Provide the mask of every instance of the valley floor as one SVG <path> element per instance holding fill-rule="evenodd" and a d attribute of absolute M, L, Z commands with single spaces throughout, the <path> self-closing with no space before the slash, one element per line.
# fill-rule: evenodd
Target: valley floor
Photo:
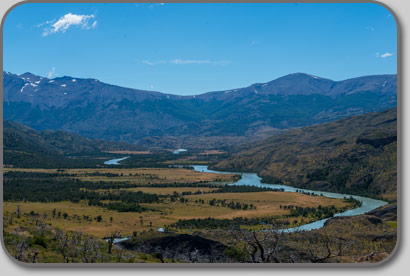
<path fill-rule="evenodd" d="M 365 216 L 343 220 L 336 220 L 320 230 L 303 233 L 282 234 L 275 238 L 272 230 L 305 224 L 355 207 L 360 203 L 350 199 L 333 199 L 322 196 L 286 192 L 274 189 L 226 185 L 238 180 L 239 175 L 196 172 L 187 168 L 135 168 L 45 169 L 29 169 L 9 168 L 4 170 L 4 237 L 6 246 L 13 257 L 26 262 L 292 262 L 355 262 L 367 254 L 389 253 L 395 247 L 395 218 L 372 220 Z M 259 249 L 253 251 L 252 246 L 256 241 L 269 243 L 262 245 L 266 251 L 275 250 L 269 258 Z M 102 240 L 110 236 L 113 240 L 127 236 L 127 241 L 115 244 Z M 182 241 L 171 251 L 168 237 Z M 340 253 L 336 253 L 340 239 L 346 240 L 342 247 L 350 248 Z M 192 244 L 201 244 L 197 256 L 191 256 Z M 311 243 L 311 239 L 318 241 L 316 251 L 304 246 Z M 331 245 L 332 256 L 322 256 L 327 249 Z"/>

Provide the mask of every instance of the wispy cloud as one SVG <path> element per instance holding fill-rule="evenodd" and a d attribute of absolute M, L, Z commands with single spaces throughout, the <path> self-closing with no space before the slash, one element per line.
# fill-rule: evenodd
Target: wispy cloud
<path fill-rule="evenodd" d="M 383 58 L 386 58 L 391 56 L 394 54 L 390 53 L 387 52 L 383 54 L 379 57 Z"/>
<path fill-rule="evenodd" d="M 379 58 L 385 58 L 393 56 L 393 53 L 392 53 L 387 52 L 383 54 L 377 53 L 376 52 L 376 57 Z"/>
<path fill-rule="evenodd" d="M 34 27 L 39 28 L 45 25 L 49 25 L 55 22 L 57 20 L 55 19 L 51 20 L 48 21 L 44 22 L 43 22 L 34 26 Z"/>
<path fill-rule="evenodd" d="M 57 74 L 56 73 L 56 69 L 57 68 L 53 67 L 52 68 L 48 74 L 48 78 L 52 78 L 56 76 Z"/>
<path fill-rule="evenodd" d="M 148 8 L 152 8 L 160 6 L 164 6 L 166 4 L 164 3 L 153 3 L 149 5 Z"/>
<path fill-rule="evenodd" d="M 230 64 L 231 62 L 227 60 L 219 60 L 215 61 L 207 60 L 187 59 L 172 59 L 170 60 L 164 60 L 154 61 L 146 60 L 140 61 L 144 64 L 151 66 L 153 66 L 161 64 L 166 64 L 187 65 L 202 65 L 206 64 L 211 65 L 219 65 L 221 66 Z"/>
<path fill-rule="evenodd" d="M 371 31 L 374 32 L 375 31 L 375 27 L 373 26 L 370 26 L 366 27 L 366 29 Z"/>
<path fill-rule="evenodd" d="M 68 13 L 56 20 L 55 19 L 41 23 L 35 26 L 37 27 L 48 26 L 44 28 L 42 36 L 46 36 L 51 34 L 60 33 L 64 33 L 72 26 L 77 26 L 83 29 L 91 29 L 97 27 L 97 22 L 95 19 L 95 15 L 91 14 L 92 15 L 80 15 Z"/>

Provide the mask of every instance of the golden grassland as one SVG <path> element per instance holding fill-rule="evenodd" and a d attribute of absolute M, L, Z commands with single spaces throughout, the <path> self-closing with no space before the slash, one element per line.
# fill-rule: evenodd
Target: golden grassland
<path fill-rule="evenodd" d="M 236 193 L 222 193 L 198 195 L 193 195 L 185 196 L 185 198 L 194 201 L 197 199 L 202 199 L 206 201 L 214 199 L 221 200 L 226 199 L 228 203 L 230 201 L 252 204 L 257 208 L 250 210 L 233 210 L 228 214 L 222 214 L 214 217 L 216 218 L 225 219 L 231 219 L 235 217 L 263 217 L 275 215 L 284 215 L 289 214 L 288 210 L 280 208 L 281 205 L 291 205 L 301 207 L 308 207 L 329 206 L 333 205 L 338 208 L 347 207 L 349 204 L 339 199 L 335 199 L 319 196 L 309 196 L 304 194 L 287 192 L 278 192 L 268 191 L 266 192 Z"/>
<path fill-rule="evenodd" d="M 279 205 L 291 205 L 305 207 L 330 206 L 343 207 L 349 205 L 342 200 L 316 196 L 310 196 L 296 193 L 280 192 L 260 192 L 258 193 L 226 193 L 195 195 L 185 196 L 189 203 L 170 202 L 147 204 L 140 204 L 151 210 L 140 213 L 126 212 L 120 212 L 105 209 L 95 206 L 90 206 L 85 202 L 76 203 L 66 202 L 45 203 L 31 202 L 7 202 L 3 203 L 4 211 L 10 213 L 15 212 L 19 204 L 22 213 L 29 213 L 33 211 L 41 216 L 46 215 L 45 222 L 60 229 L 81 231 L 99 237 L 108 236 L 111 232 L 120 230 L 123 235 L 130 235 L 135 231 L 147 231 L 168 225 L 182 219 L 205 218 L 211 217 L 221 219 L 231 219 L 237 217 L 255 217 L 280 216 L 289 214 L 289 210 L 281 209 Z M 245 210 L 234 210 L 227 207 L 211 206 L 207 202 L 215 198 L 244 203 L 253 204 L 257 209 Z M 52 215 L 54 209 L 62 214 L 59 218 Z M 196 198 L 205 200 L 205 204 L 195 203 Z M 187 188 L 171 188 L 180 193 Z M 101 214 L 102 221 L 98 222 L 95 218 Z M 83 216 L 88 216 L 92 221 L 85 220 Z M 68 215 L 67 219 L 62 218 L 64 213 Z M 291 218 L 300 222 L 302 218 Z M 305 218 L 306 223 L 310 218 Z M 157 188 L 162 189 L 171 190 L 167 188 Z M 5 229 L 11 232 L 12 229 Z"/>
<path fill-rule="evenodd" d="M 3 172 L 14 171 L 22 171 L 31 172 L 50 173 L 73 174 L 75 178 L 87 181 L 101 181 L 124 182 L 143 184 L 156 183 L 154 184 L 169 183 L 193 183 L 202 181 L 203 182 L 232 182 L 235 175 L 231 174 L 217 174 L 202 172 L 197 172 L 192 170 L 181 168 L 137 168 L 133 169 L 115 168 L 81 169 L 66 169 L 63 171 L 58 171 L 54 169 L 39 169 L 5 168 Z M 113 174 L 119 175 L 114 177 L 102 176 L 100 175 L 108 173 Z M 99 175 L 91 175 L 94 173 L 98 173 Z"/>

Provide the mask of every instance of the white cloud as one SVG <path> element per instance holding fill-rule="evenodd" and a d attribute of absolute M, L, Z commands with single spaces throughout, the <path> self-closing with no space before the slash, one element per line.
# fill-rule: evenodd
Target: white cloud
<path fill-rule="evenodd" d="M 96 17 L 93 14 L 89 15 L 79 15 L 68 13 L 61 17 L 56 21 L 55 20 L 47 21 L 36 26 L 36 27 L 40 27 L 44 25 L 49 25 L 43 31 L 43 36 L 46 36 L 50 34 L 60 33 L 64 33 L 72 26 L 78 26 L 84 29 L 89 29 L 97 27 L 97 21 L 93 19 Z"/>
<path fill-rule="evenodd" d="M 52 78 L 57 75 L 55 71 L 56 68 L 54 67 L 53 66 L 51 70 L 48 74 L 48 78 Z"/>
<path fill-rule="evenodd" d="M 393 55 L 392 53 L 387 52 L 383 54 L 381 54 L 378 52 L 374 55 L 378 58 L 385 58 L 389 57 Z"/>
<path fill-rule="evenodd" d="M 390 53 L 387 52 L 379 56 L 382 58 L 386 58 L 391 56 L 394 54 Z"/>
<path fill-rule="evenodd" d="M 164 3 L 154 3 L 150 5 L 149 4 L 148 8 L 153 8 L 159 6 L 163 6 L 166 4 Z"/>
<path fill-rule="evenodd" d="M 169 63 L 176 64 L 209 64 L 212 62 L 208 60 L 188 60 L 176 59 L 172 59 L 174 60 L 170 60 Z"/>
<path fill-rule="evenodd" d="M 54 19 L 52 20 L 50 20 L 36 25 L 33 27 L 39 28 L 45 25 L 49 25 L 55 22 L 56 20 Z"/>
<path fill-rule="evenodd" d="M 375 31 L 375 27 L 373 26 L 370 26 L 366 27 L 366 29 L 372 31 L 372 32 Z"/>
<path fill-rule="evenodd" d="M 152 66 L 160 64 L 169 64 L 184 65 L 188 65 L 192 64 L 201 65 L 205 64 L 212 65 L 219 65 L 221 66 L 230 64 L 230 61 L 226 60 L 221 60 L 215 61 L 205 60 L 185 59 L 173 59 L 171 60 L 165 60 L 153 61 L 145 60 L 141 61 L 142 63 L 147 65 Z"/>

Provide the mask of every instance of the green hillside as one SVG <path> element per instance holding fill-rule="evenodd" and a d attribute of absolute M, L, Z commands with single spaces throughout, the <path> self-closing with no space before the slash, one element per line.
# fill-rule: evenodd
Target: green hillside
<path fill-rule="evenodd" d="M 294 186 L 318 190 L 339 192 L 377 197 L 382 197 L 389 200 L 395 200 L 397 191 L 397 108 L 384 111 L 355 116 L 328 123 L 296 129 L 270 138 L 258 143 L 248 144 L 239 148 L 232 157 L 215 165 L 214 169 L 257 172 L 266 183 L 284 183 Z"/>
<path fill-rule="evenodd" d="M 137 146 L 119 142 L 112 142 L 90 139 L 77 135 L 62 131 L 53 131 L 49 130 L 43 131 L 38 131 L 19 123 L 4 120 L 3 126 L 3 162 L 6 166 L 23 167 L 36 167 L 49 168 L 93 166 L 93 161 L 87 157 L 101 155 L 102 151 L 115 150 L 137 150 L 142 148 Z M 101 159 L 95 162 L 101 163 Z"/>

